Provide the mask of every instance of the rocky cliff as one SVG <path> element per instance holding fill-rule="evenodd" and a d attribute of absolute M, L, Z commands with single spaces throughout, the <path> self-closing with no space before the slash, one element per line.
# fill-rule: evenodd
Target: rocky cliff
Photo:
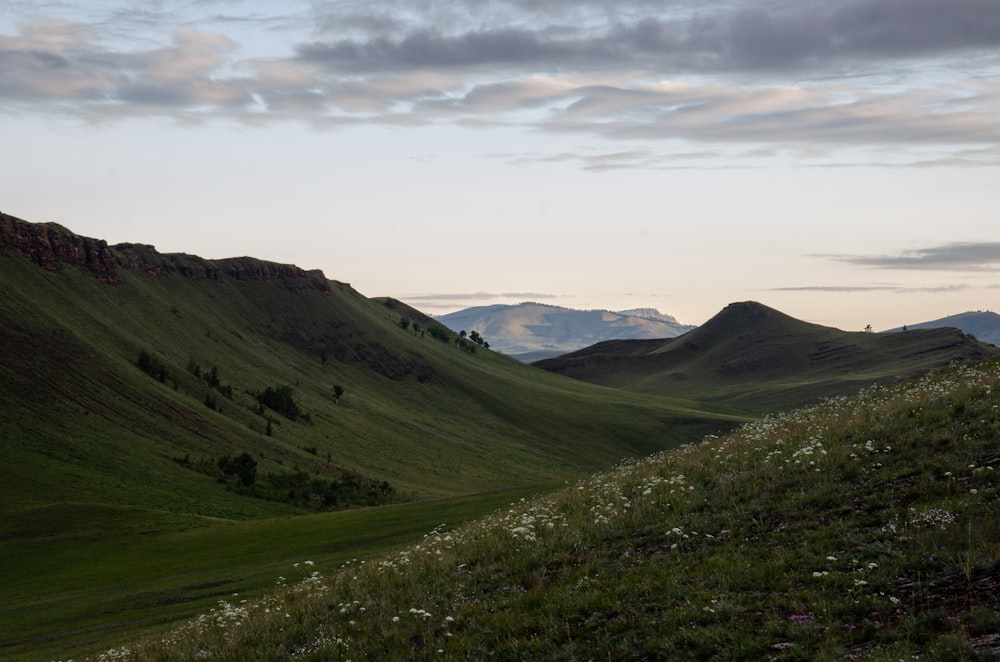
<path fill-rule="evenodd" d="M 0 213 L 0 251 L 14 253 L 30 259 L 43 268 L 53 272 L 60 264 L 70 264 L 91 272 L 102 282 L 113 284 L 118 282 L 115 253 L 105 241 L 78 236 L 57 224 L 51 223 L 41 224 L 31 223 Z"/>
<path fill-rule="evenodd" d="M 252 281 L 281 280 L 292 289 L 313 289 L 329 292 L 330 286 L 322 270 L 305 270 L 293 265 L 279 264 L 247 257 L 211 260 L 181 253 L 161 255 L 152 245 L 125 243 L 109 246 L 106 241 L 80 236 L 55 223 L 32 223 L 0 212 L 0 253 L 14 254 L 31 260 L 46 270 L 55 271 L 60 265 L 67 264 L 86 270 L 104 283 L 116 284 L 120 281 L 118 270 L 140 271 L 153 278 L 166 274 L 176 273 L 188 278 L 218 280 L 229 278 Z"/>

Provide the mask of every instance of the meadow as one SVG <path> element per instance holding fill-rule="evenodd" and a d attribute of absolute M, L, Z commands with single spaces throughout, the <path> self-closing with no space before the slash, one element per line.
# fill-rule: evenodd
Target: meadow
<path fill-rule="evenodd" d="M 814 660 L 994 660 L 1000 658 L 1000 396 L 1000 363 L 991 361 L 939 370 L 920 377 L 745 424 L 735 432 L 621 464 L 549 494 L 517 500 L 490 515 L 460 526 L 436 525 L 416 544 L 330 566 L 305 557 L 276 570 L 274 589 L 261 597 L 221 596 L 215 607 L 173 630 L 139 638 L 93 656 L 98 660 L 334 660 L 383 659 L 718 660 L 747 659 Z"/>

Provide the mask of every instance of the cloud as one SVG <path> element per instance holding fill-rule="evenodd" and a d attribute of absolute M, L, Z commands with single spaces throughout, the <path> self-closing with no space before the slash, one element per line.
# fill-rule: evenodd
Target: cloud
<path fill-rule="evenodd" d="M 799 286 L 770 288 L 769 291 L 792 292 L 852 293 L 867 292 L 889 292 L 899 294 L 907 294 L 948 293 L 966 290 L 972 287 L 966 284 L 945 285 L 920 287 L 897 285 L 847 286 Z"/>
<path fill-rule="evenodd" d="M 556 136 L 579 135 L 603 144 L 595 153 L 564 158 L 592 170 L 702 166 L 699 154 L 722 153 L 753 161 L 756 147 L 822 164 L 845 164 L 844 152 L 863 151 L 872 162 L 920 167 L 997 165 L 1000 148 L 1000 77 L 1000 5 L 993 0 L 856 0 L 847 1 L 705 0 L 537 1 L 459 0 L 437 3 L 388 0 L 375 8 L 365 2 L 313 3 L 305 14 L 237 13 L 240 3 L 152 3 L 149 7 L 89 15 L 68 5 L 13 2 L 16 16 L 28 16 L 14 34 L 0 34 L 0 112 L 66 115 L 100 121 L 144 115 L 206 121 L 224 119 L 256 123 L 296 119 L 331 128 L 362 123 L 410 126 L 449 124 L 476 129 L 515 127 Z"/>
<path fill-rule="evenodd" d="M 66 103 L 73 103 L 72 111 L 82 114 L 114 112 L 126 107 L 151 107 L 189 110 L 203 106 L 216 107 L 237 107 L 251 105 L 253 98 L 245 80 L 219 74 L 227 64 L 227 55 L 237 47 L 228 37 L 190 30 L 174 33 L 170 46 L 126 53 L 109 50 L 99 45 L 93 32 L 86 26 L 62 20 L 39 20 L 25 26 L 19 36 L 0 35 L 0 98 L 7 98 L 24 105 L 45 108 L 47 102 L 55 103 L 47 109 L 57 112 L 70 110 Z"/>
<path fill-rule="evenodd" d="M 367 27 L 368 32 L 352 38 L 299 44 L 298 56 L 343 71 L 370 71 L 448 67 L 529 65 L 533 71 L 580 69 L 609 65 L 675 74 L 680 71 L 697 73 L 826 70 L 865 65 L 878 58 L 908 59 L 993 49 L 1000 43 L 1000 7 L 992 0 L 860 0 L 837 3 L 809 0 L 793 3 L 761 2 L 728 3 L 707 1 L 696 6 L 677 2 L 666 6 L 640 1 L 616 3 L 617 12 L 602 2 L 519 3 L 516 10 L 502 9 L 503 3 L 469 2 L 444 3 L 421 14 L 412 3 L 392 3 L 411 17 L 406 23 L 358 11 L 354 3 L 344 3 L 344 11 L 325 14 L 324 22 Z"/>
<path fill-rule="evenodd" d="M 556 299 L 565 298 L 566 295 L 526 292 L 495 293 L 485 292 L 475 292 L 471 293 L 442 293 L 406 295 L 402 297 L 408 302 L 447 303 L 445 302 L 490 301 L 501 299 L 509 300 L 514 299 L 522 301 L 531 301 L 545 299 Z"/>
<path fill-rule="evenodd" d="M 863 266 L 885 269 L 910 270 L 990 271 L 1000 270 L 1000 242 L 958 242 L 907 251 L 897 255 L 879 256 L 866 256 L 832 255 L 827 257 L 843 262 Z"/>

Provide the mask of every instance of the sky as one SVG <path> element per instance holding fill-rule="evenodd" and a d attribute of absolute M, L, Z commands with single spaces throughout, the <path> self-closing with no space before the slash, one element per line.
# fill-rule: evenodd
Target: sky
<path fill-rule="evenodd" d="M 657 308 L 688 324 L 701 324 L 733 301 L 756 300 L 800 319 L 848 330 L 893 328 L 971 310 L 996 310 L 1000 294 L 1000 2 L 993 0 L 409 0 L 324 2 L 317 0 L 0 0 L 0 210 L 28 221 L 60 223 L 80 235 L 214 258 L 249 256 L 321 270 L 368 296 L 394 296 L 434 316 L 471 306 L 533 301 L 580 309 Z"/>

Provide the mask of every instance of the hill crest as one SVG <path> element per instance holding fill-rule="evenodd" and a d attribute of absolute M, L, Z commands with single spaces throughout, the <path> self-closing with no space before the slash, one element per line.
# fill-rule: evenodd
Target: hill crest
<path fill-rule="evenodd" d="M 192 279 L 221 280 L 227 278 L 264 281 L 275 280 L 285 281 L 295 289 L 306 288 L 329 292 L 331 287 L 321 269 L 307 270 L 294 265 L 282 264 L 246 257 L 211 260 L 182 253 L 160 253 L 151 245 L 135 243 L 121 243 L 111 246 L 104 240 L 81 236 L 56 223 L 32 223 L 0 212 L 0 251 L 12 253 L 30 260 L 47 271 L 54 271 L 62 264 L 72 265 L 90 273 L 103 283 L 117 286 L 121 281 L 119 270 L 139 271 L 154 278 L 167 273 L 176 273 Z"/>
<path fill-rule="evenodd" d="M 760 303 L 751 301 L 730 304 L 704 324 L 677 338 L 658 340 L 618 340 L 603 342 L 563 356 L 534 363 L 538 367 L 589 382 L 644 393 L 672 396 L 681 392 L 706 402 L 729 402 L 742 407 L 766 407 L 773 402 L 803 404 L 825 396 L 844 394 L 872 382 L 891 381 L 955 362 L 976 360 L 999 353 L 997 348 L 981 343 L 953 328 L 928 329 L 886 334 L 847 332 L 802 321 Z"/>

